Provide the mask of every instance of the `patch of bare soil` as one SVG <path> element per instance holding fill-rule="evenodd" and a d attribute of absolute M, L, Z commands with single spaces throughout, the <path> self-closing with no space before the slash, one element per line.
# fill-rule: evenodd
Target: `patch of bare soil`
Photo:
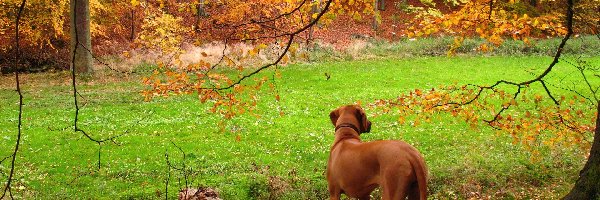
<path fill-rule="evenodd" d="M 211 188 L 204 187 L 200 187 L 198 188 L 185 188 L 180 191 L 178 196 L 178 200 L 221 200 L 221 198 L 219 198 L 218 192 Z"/>

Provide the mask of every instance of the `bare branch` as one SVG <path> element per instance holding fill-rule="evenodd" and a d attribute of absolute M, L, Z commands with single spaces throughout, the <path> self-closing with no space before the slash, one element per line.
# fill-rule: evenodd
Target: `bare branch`
<path fill-rule="evenodd" d="M 540 80 L 540 82 L 545 90 L 548 96 L 552 99 L 555 104 L 556 105 L 560 105 L 560 104 L 551 93 L 545 82 L 546 81 Z"/>
<path fill-rule="evenodd" d="M 236 25 L 233 26 L 233 29 L 237 29 L 243 26 L 246 26 L 254 24 L 258 24 L 260 25 L 271 22 L 274 22 L 284 17 L 290 16 L 291 15 L 296 12 L 298 12 L 301 8 L 307 1 L 308 0 L 303 0 L 299 5 L 289 12 L 285 13 L 283 13 L 273 18 L 261 21 L 257 21 L 253 19 L 250 20 L 250 22 L 240 24 Z"/>
<path fill-rule="evenodd" d="M 508 105 L 502 105 L 502 108 L 497 112 L 492 120 L 483 120 L 486 122 L 491 125 L 499 119 L 502 113 L 508 109 L 512 106 L 512 103 L 508 103 Z M 523 86 L 517 86 L 517 91 L 514 93 L 513 98 L 514 99 L 516 99 L 519 95 Z"/>
<path fill-rule="evenodd" d="M 245 75 L 240 78 L 235 82 L 225 87 L 219 88 L 215 88 L 218 90 L 226 90 L 231 88 L 239 84 L 245 79 L 250 77 L 260 72 L 261 71 L 270 67 L 278 64 L 285 56 L 285 55 L 291 46 L 292 43 L 295 35 L 290 35 L 285 50 L 284 48 L 284 52 L 280 54 L 277 60 L 269 64 L 263 66 L 257 69 L 250 73 Z"/>
<path fill-rule="evenodd" d="M 492 15 L 493 11 L 494 0 L 489 0 L 489 7 L 490 9 L 488 15 L 488 20 L 491 20 L 492 19 Z"/>
<path fill-rule="evenodd" d="M 96 56 L 91 53 L 91 50 L 86 47 L 85 46 L 85 45 L 77 43 L 82 47 L 82 48 L 91 54 L 93 59 L 105 66 L 109 69 L 116 72 L 124 74 L 129 74 L 136 73 L 133 71 L 121 71 L 116 69 L 112 67 L 108 64 L 102 61 Z"/>
<path fill-rule="evenodd" d="M 497 81 L 497 82 L 490 86 L 476 86 L 480 88 L 475 96 L 468 100 L 464 102 L 454 102 L 443 104 L 446 105 L 456 105 L 461 106 L 470 104 L 481 97 L 482 92 L 485 90 L 494 90 L 497 86 L 502 85 L 510 85 L 514 86 L 518 89 L 514 94 L 513 99 L 517 99 L 520 94 L 521 89 L 533 83 L 539 82 L 543 86 L 545 90 L 547 95 L 551 98 L 556 105 L 560 105 L 558 101 L 554 98 L 543 79 L 553 70 L 554 66 L 558 63 L 561 56 L 564 48 L 567 42 L 573 34 L 573 9 L 574 5 L 573 0 L 568 0 L 567 2 L 568 6 L 566 16 L 566 21 L 567 33 L 561 41 L 558 47 L 554 58 L 547 68 L 540 74 L 536 78 L 529 80 L 521 82 L 516 82 L 504 80 Z M 507 106 L 503 105 L 501 109 L 496 113 L 493 119 L 489 120 L 483 120 L 493 127 L 494 122 L 498 120 L 501 114 L 511 106 L 511 103 Z M 435 105 L 438 106 L 444 106 L 442 105 Z"/>
<path fill-rule="evenodd" d="M 165 151 L 165 157 L 167 165 L 167 177 L 165 181 L 165 200 L 168 200 L 168 192 L 169 182 L 171 175 L 171 164 L 169 162 L 169 156 L 167 151 Z"/>
<path fill-rule="evenodd" d="M 585 71 L 586 67 L 584 62 L 583 64 L 580 60 L 580 62 L 578 62 L 578 66 L 576 66 L 588 88 L 592 94 L 593 98 L 594 98 L 595 102 L 599 102 L 599 100 L 596 94 L 597 94 L 597 87 L 595 90 L 593 87 L 587 77 L 587 76 L 584 71 Z"/>
<path fill-rule="evenodd" d="M 553 87 L 557 88 L 574 93 L 578 96 L 583 98 L 590 102 L 591 104 L 595 104 L 597 102 L 595 101 L 594 101 L 588 97 L 584 95 L 578 91 L 574 89 L 574 86 L 573 89 L 564 87 L 557 85 L 551 84 L 549 84 Z"/>
<path fill-rule="evenodd" d="M 181 163 L 182 167 L 178 167 L 176 166 L 170 161 L 168 151 L 165 151 L 165 157 L 168 171 L 166 172 L 168 173 L 167 178 L 165 182 L 165 192 L 167 200 L 168 198 L 168 192 L 169 182 L 171 175 L 171 169 L 178 171 L 183 175 L 185 183 L 185 188 L 189 188 L 189 179 L 190 173 L 194 172 L 194 171 L 190 166 L 190 169 L 188 170 L 185 163 L 186 159 L 186 153 L 182 148 L 175 144 L 175 142 L 171 141 L 171 142 L 181 153 L 183 157 Z"/>
<path fill-rule="evenodd" d="M 278 64 L 284 58 L 291 46 L 295 38 L 298 34 L 303 32 L 315 25 L 328 10 L 333 0 L 329 0 L 326 4 L 322 11 L 317 15 L 315 19 L 308 24 L 301 28 L 293 32 L 289 33 L 285 33 L 274 36 L 269 37 L 265 37 L 251 38 L 256 40 L 260 39 L 273 38 L 288 37 L 287 44 L 283 51 L 274 62 L 270 63 L 259 68 L 255 70 L 250 73 L 243 76 L 236 81 L 229 85 L 224 87 L 214 88 L 200 88 L 203 89 L 208 89 L 225 90 L 230 89 L 239 84 L 245 79 L 249 78 L 265 69 L 269 68 Z M 240 39 L 231 39 L 234 40 L 242 40 Z"/>
<path fill-rule="evenodd" d="M 7 191 L 11 199 L 14 199 L 12 192 L 11 185 L 15 171 L 15 166 L 17 154 L 20 146 L 21 137 L 22 133 L 21 131 L 22 123 L 22 119 L 23 97 L 20 86 L 19 77 L 19 65 L 20 57 L 19 34 L 19 24 L 21 16 L 25 6 L 26 0 L 23 0 L 20 5 L 18 11 L 15 23 L 15 33 L 16 31 L 15 40 L 16 51 L 15 60 L 15 67 L 16 91 L 19 96 L 19 108 L 18 121 L 17 130 L 18 128 L 17 138 L 14 150 L 11 156 L 12 157 L 10 166 L 11 164 L 9 175 L 4 189 L 2 195 L 0 199 L 4 199 L 5 198 Z M 0 163 L 1 163 L 8 158 L 4 158 Z"/>
<path fill-rule="evenodd" d="M 99 170 L 101 167 L 101 150 L 102 144 L 108 141 L 112 141 L 113 143 L 117 143 L 113 140 L 122 136 L 129 132 L 127 131 L 117 135 L 103 139 L 97 139 L 93 137 L 85 131 L 78 127 L 79 113 L 80 109 L 78 99 L 78 95 L 80 96 L 77 90 L 75 66 L 76 52 L 77 54 L 78 47 L 82 47 L 89 52 L 89 49 L 85 48 L 83 44 L 81 44 L 78 37 L 78 33 L 77 26 L 74 26 L 74 35 L 75 43 L 74 48 L 72 53 L 71 66 L 72 64 L 71 71 L 72 84 L 73 92 L 73 96 L 75 108 L 74 125 L 74 131 L 82 133 L 89 141 L 95 142 L 98 146 L 98 159 L 97 166 Z M 73 15 L 73 21 L 77 21 L 77 15 L 75 12 Z M 78 5 L 76 0 L 74 3 L 73 9 L 76 10 Z"/>

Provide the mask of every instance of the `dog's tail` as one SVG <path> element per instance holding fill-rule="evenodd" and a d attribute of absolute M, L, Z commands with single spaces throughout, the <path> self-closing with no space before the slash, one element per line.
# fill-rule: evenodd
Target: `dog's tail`
<path fill-rule="evenodd" d="M 427 173 L 428 175 L 427 167 L 422 156 L 418 152 L 417 154 L 418 158 L 414 158 L 414 161 L 417 161 L 412 164 L 417 165 L 412 168 L 415 170 L 419 192 L 419 196 L 421 200 L 426 200 L 427 198 Z"/>

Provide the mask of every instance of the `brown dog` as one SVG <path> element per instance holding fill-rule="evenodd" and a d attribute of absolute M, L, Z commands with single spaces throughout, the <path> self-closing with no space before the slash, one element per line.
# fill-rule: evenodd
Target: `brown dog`
<path fill-rule="evenodd" d="M 327 177 L 330 195 L 330 199 L 340 199 L 340 195 L 344 193 L 349 196 L 361 199 L 370 199 L 370 193 L 378 186 L 382 186 L 382 199 L 387 200 L 405 199 L 408 195 L 408 199 L 426 199 L 427 194 L 427 169 L 421 154 L 412 146 L 404 142 L 391 140 L 367 142 L 361 142 L 359 135 L 370 131 L 371 122 L 367 119 L 364 111 L 359 106 L 347 105 L 330 112 L 330 117 L 335 129 L 335 139 L 331 148 L 327 169 Z"/>

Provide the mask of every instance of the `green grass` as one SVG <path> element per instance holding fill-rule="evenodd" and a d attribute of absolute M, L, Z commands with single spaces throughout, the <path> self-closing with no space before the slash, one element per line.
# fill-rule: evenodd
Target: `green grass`
<path fill-rule="evenodd" d="M 455 83 L 489 84 L 501 79 L 520 81 L 533 78 L 530 72 L 538 72 L 550 63 L 550 57 L 500 57 L 477 57 L 385 59 L 290 65 L 281 68 L 282 77 L 275 82 L 282 99 L 278 102 L 266 91 L 261 92 L 257 113 L 260 118 L 249 115 L 240 116 L 226 122 L 225 131 L 221 132 L 218 124 L 223 121 L 221 117 L 208 113 L 209 105 L 200 103 L 195 95 L 158 98 L 146 103 L 139 92 L 143 89 L 139 75 L 125 77 L 119 75 L 98 77 L 80 83 L 81 102 L 82 107 L 79 126 L 94 137 L 103 138 L 126 133 L 112 142 L 101 145 L 101 170 L 97 170 L 99 146 L 72 130 L 74 110 L 68 72 L 23 75 L 24 106 L 23 141 L 18 157 L 14 194 L 27 199 L 164 199 L 165 181 L 169 178 L 169 198 L 174 199 L 178 190 L 185 186 L 185 173 L 189 186 L 209 186 L 219 191 L 223 199 L 324 199 L 328 197 L 326 180 L 324 174 L 329 150 L 334 134 L 328 116 L 330 111 L 341 105 L 359 102 L 366 104 L 378 99 L 392 98 L 415 88 L 425 89 Z M 430 171 L 430 196 L 437 199 L 494 198 L 516 199 L 531 198 L 554 199 L 564 194 L 569 190 L 585 160 L 583 152 L 569 148 L 545 151 L 540 162 L 530 162 L 531 155 L 519 145 L 513 145 L 510 137 L 485 126 L 473 130 L 458 120 L 444 118 L 417 126 L 400 125 L 396 122 L 397 116 L 386 115 L 371 118 L 373 125 L 372 133 L 363 135 L 363 140 L 396 139 L 404 140 L 413 145 L 424 155 Z M 0 157 L 9 156 L 15 140 L 18 99 L 14 89 L 12 76 L 3 76 L 0 81 Z M 165 153 L 176 167 L 181 168 L 185 162 L 186 173 L 174 169 L 168 170 Z M 0 167 L 0 178 L 5 181 L 8 164 L 4 162 Z M 568 72 L 568 65 L 563 62 L 556 67 L 557 72 Z M 597 66 L 600 62 L 600 56 L 588 59 Z M 186 154 L 185 160 L 173 143 L 180 147 Z M 274 71 L 267 71 L 258 75 L 271 77 Z M 331 79 L 326 80 L 325 73 L 331 74 Z"/>

